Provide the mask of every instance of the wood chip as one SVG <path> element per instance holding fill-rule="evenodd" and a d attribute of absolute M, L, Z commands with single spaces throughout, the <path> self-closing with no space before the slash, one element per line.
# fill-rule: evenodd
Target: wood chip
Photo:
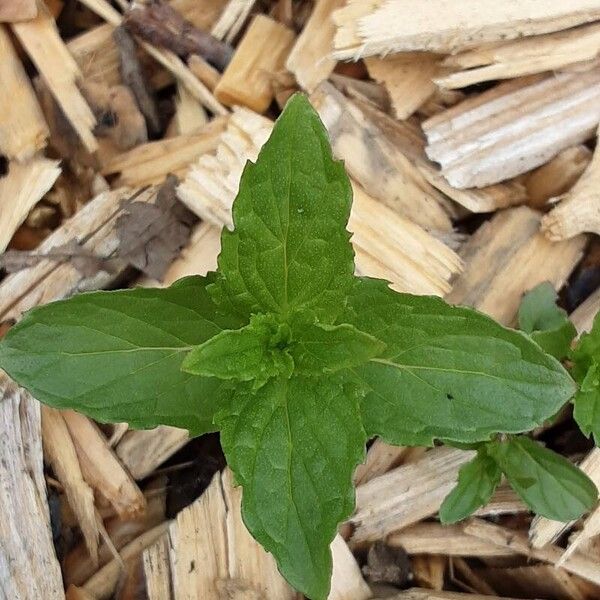
<path fill-rule="evenodd" d="M 462 69 L 435 79 L 438 85 L 452 89 L 469 86 L 486 81 L 510 78 L 556 70 L 577 63 L 594 60 L 600 52 L 600 25 L 594 23 L 562 32 L 530 37 L 479 48 L 448 57 L 443 64 L 449 67 Z"/>
<path fill-rule="evenodd" d="M 32 157 L 36 152 L 44 147 L 49 134 L 49 130 L 30 81 L 14 48 L 8 32 L 4 26 L 0 24 L 0 79 L 5 97 L 19 100 L 4 103 L 0 118 L 0 154 L 4 154 L 9 159 L 25 160 Z"/>
<path fill-rule="evenodd" d="M 4 251 L 18 227 L 24 222 L 30 211 L 34 206 L 52 186 L 61 172 L 58 161 L 55 161 L 40 157 L 35 157 L 24 163 L 12 162 L 8 164 L 8 173 L 0 178 L 0 253 Z"/>
<path fill-rule="evenodd" d="M 137 146 L 131 150 L 113 157 L 101 170 L 104 175 L 120 174 L 117 185 L 140 187 L 150 184 L 160 183 L 170 174 L 184 176 L 189 165 L 200 156 L 215 149 L 218 143 L 220 135 L 226 124 L 226 120 L 216 119 L 210 122 L 199 132 L 151 142 Z"/>
<path fill-rule="evenodd" d="M 456 592 L 444 591 L 437 591 L 426 589 L 414 588 L 401 592 L 395 596 L 389 596 L 387 600 L 517 600 L 514 598 L 503 597 L 502 599 L 498 596 L 474 594 L 468 594 Z"/>
<path fill-rule="evenodd" d="M 525 188 L 520 184 L 511 182 L 482 189 L 460 190 L 449 185 L 438 169 L 425 155 L 425 143 L 420 130 L 413 123 L 397 121 L 365 102 L 350 101 L 329 84 L 323 83 L 310 98 L 329 131 L 335 155 L 345 161 L 346 168 L 353 177 L 369 194 L 428 230 L 447 231 L 451 230 L 450 215 L 455 215 L 456 207 L 447 201 L 447 196 L 472 212 L 488 212 L 504 207 L 523 202 L 525 198 Z"/>
<path fill-rule="evenodd" d="M 539 549 L 531 547 L 528 541 L 527 536 L 513 530 L 477 519 L 473 519 L 462 525 L 465 533 L 488 541 L 501 547 L 510 549 L 529 558 L 556 565 L 560 563 L 565 570 L 591 582 L 597 585 L 600 584 L 600 561 L 576 553 L 567 560 L 561 563 L 563 550 L 556 546 L 547 545 Z"/>
<path fill-rule="evenodd" d="M 11 26 L 13 31 L 36 66 L 43 79 L 88 152 L 93 154 L 98 146 L 92 130 L 96 125 L 96 120 L 93 113 L 78 88 L 77 83 L 82 77 L 80 70 L 61 38 L 57 29 L 54 19 L 45 7 L 36 18 L 25 22 L 15 23 Z"/>
<path fill-rule="evenodd" d="M 370 75 L 373 79 L 383 84 L 388 91 L 396 119 L 405 119 L 409 117 L 433 95 L 437 88 L 433 79 L 439 72 L 439 56 L 431 53 L 417 52 L 408 52 L 381 58 L 373 57 L 365 59 L 365 64 Z"/>
<path fill-rule="evenodd" d="M 317 0 L 310 17 L 298 38 L 286 62 L 286 67 L 295 77 L 300 87 L 308 93 L 312 93 L 321 82 L 327 79 L 334 69 L 336 61 L 330 57 L 335 31 L 335 27 L 331 17 L 334 10 L 342 6 L 345 0 Z"/>
<path fill-rule="evenodd" d="M 190 600 L 221 600 L 234 592 L 247 594 L 249 598 L 260 598 L 266 600 L 294 600 L 296 595 L 278 572 L 274 558 L 263 549 L 248 533 L 241 519 L 241 488 L 233 488 L 232 475 L 228 470 L 222 474 L 217 473 L 209 486 L 198 500 L 178 514 L 176 520 L 170 527 L 168 533 L 168 549 L 171 572 L 161 568 L 160 575 L 171 578 L 170 583 L 174 598 L 186 598 Z M 154 589 L 167 583 L 159 583 L 156 571 L 150 571 L 150 576 Z M 146 566 L 160 550 L 152 550 L 150 557 L 145 559 Z"/>
<path fill-rule="evenodd" d="M 0 575 L 2 596 L 7 599 L 32 599 L 63 600 L 64 596 L 60 567 L 56 557 L 51 534 L 49 513 L 42 458 L 40 411 L 39 404 L 24 390 L 16 386 L 4 373 L 0 372 L 0 476 L 2 483 L 0 490 Z"/>
<path fill-rule="evenodd" d="M 542 229 L 547 237 L 553 241 L 569 239 L 583 232 L 588 232 L 600 234 L 600 192 L 598 188 L 600 181 L 600 150 L 596 149 L 590 163 L 580 178 L 570 190 L 554 200 L 561 203 L 542 219 Z"/>
<path fill-rule="evenodd" d="M 55 475 L 63 486 L 69 504 L 76 516 L 83 535 L 93 565 L 98 566 L 98 555 L 99 533 L 94 502 L 94 492 L 85 480 L 82 474 L 75 446 L 61 412 L 51 407 L 42 405 L 41 410 L 41 416 L 44 456 L 51 466 Z"/>
<path fill-rule="evenodd" d="M 585 145 L 577 145 L 566 149 L 561 152 L 553 159 L 525 176 L 524 184 L 527 190 L 528 205 L 535 208 L 541 208 L 551 199 L 562 195 L 572 188 L 581 176 L 589 164 L 592 156 L 590 151 Z"/>
<path fill-rule="evenodd" d="M 592 137 L 600 120 L 600 67 L 581 73 L 562 73 L 543 79 L 513 80 L 463 102 L 423 122 L 423 129 L 428 140 L 427 155 L 441 165 L 443 174 L 452 186 L 460 188 L 483 187 L 514 177 L 541 165 L 566 148 Z"/>
<path fill-rule="evenodd" d="M 163 536 L 170 526 L 170 521 L 166 521 L 145 532 L 121 549 L 119 559 L 114 559 L 105 565 L 86 581 L 82 587 L 85 592 L 91 595 L 94 600 L 107 600 L 112 597 L 118 584 L 122 569 L 123 561 L 131 560 L 141 556 L 144 550 L 153 544 Z"/>
<path fill-rule="evenodd" d="M 361 546 L 367 543 L 383 538 L 392 532 L 402 529 L 436 513 L 445 497 L 455 485 L 459 468 L 473 458 L 473 453 L 444 447 L 431 449 L 420 459 L 414 462 L 397 468 L 358 487 L 356 491 L 356 511 L 349 520 L 352 530 L 352 535 L 349 541 L 351 547 Z"/>
<path fill-rule="evenodd" d="M 510 556 L 515 554 L 511 549 L 501 548 L 494 544 L 473 536 L 466 534 L 463 530 L 461 525 L 446 525 L 430 522 L 422 522 L 390 534 L 386 539 L 387 544 L 394 546 L 401 546 L 409 554 L 442 554 L 448 556 L 468 556 L 479 557 Z"/>
<path fill-rule="evenodd" d="M 491 220 L 483 224 L 462 248 L 461 255 L 465 263 L 465 271 L 454 280 L 453 290 L 445 297 L 450 303 L 471 306 L 491 316 L 505 325 L 510 325 L 514 323 L 523 294 L 541 282 L 550 281 L 557 290 L 562 287 L 582 256 L 586 241 L 582 235 L 560 243 L 551 242 L 539 232 L 540 214 L 526 207 L 519 207 L 497 213 Z"/>
<path fill-rule="evenodd" d="M 265 112 L 273 100 L 274 94 L 272 79 L 279 71 L 283 70 L 295 36 L 290 29 L 263 15 L 257 15 L 252 20 L 234 55 L 215 88 L 215 95 L 219 101 L 228 106 L 239 105 L 246 106 L 259 113 Z"/>
<path fill-rule="evenodd" d="M 492 585 L 495 590 L 503 595 L 507 592 L 524 597 L 549 598 L 567 598 L 571 600 L 587 600 L 591 598 L 579 588 L 573 576 L 561 569 L 557 569 L 548 565 L 537 565 L 513 568 L 486 568 L 477 570 L 477 574 L 487 582 Z"/>
<path fill-rule="evenodd" d="M 84 479 L 108 500 L 121 517 L 135 517 L 145 512 L 146 504 L 144 496 L 129 474 L 123 467 L 97 425 L 85 416 L 70 410 L 61 412 L 76 449 Z"/>
<path fill-rule="evenodd" d="M 12 22 L 29 20 L 35 18 L 38 14 L 38 9 L 36 0 L 0 0 L 0 23 L 5 22 Z"/>
<path fill-rule="evenodd" d="M 231 43 L 235 38 L 243 26 L 255 3 L 255 0 L 229 0 L 218 19 L 214 24 L 211 30 L 212 35 L 218 39 Z"/>
<path fill-rule="evenodd" d="M 367 453 L 365 461 L 356 468 L 354 475 L 354 485 L 357 486 L 366 483 L 372 479 L 387 472 L 391 469 L 405 463 L 407 458 L 418 458 L 425 449 L 389 445 L 378 437 L 372 444 Z"/>
<path fill-rule="evenodd" d="M 127 264 L 113 257 L 117 253 L 119 246 L 119 238 L 115 227 L 116 221 L 123 210 L 120 206 L 121 201 L 134 196 L 129 189 L 123 188 L 103 193 L 91 201 L 41 243 L 36 251 L 40 258 L 35 265 L 8 276 L 0 284 L 0 322 L 19 319 L 23 312 L 37 305 L 64 298 L 80 291 L 95 289 L 111 285 L 126 268 Z M 90 275 L 86 274 L 66 256 L 62 260 L 44 259 L 44 255 L 68 243 L 81 245 L 82 253 L 91 255 L 107 266 Z M 156 197 L 156 189 L 150 189 L 136 195 L 136 202 L 153 202 Z"/>
<path fill-rule="evenodd" d="M 413 4 L 404 0 L 347 0 L 346 6 L 333 14 L 338 28 L 335 38 L 335 57 L 339 59 L 356 59 L 367 56 L 415 50 L 426 50 L 451 53 L 483 43 L 512 39 L 566 29 L 584 23 L 600 18 L 600 6 L 596 0 L 573 0 L 567 4 L 549 0 L 510 0 L 500 3 L 489 0 L 463 0 L 460 5 L 448 0 L 430 0 L 420 6 L 417 14 Z"/>

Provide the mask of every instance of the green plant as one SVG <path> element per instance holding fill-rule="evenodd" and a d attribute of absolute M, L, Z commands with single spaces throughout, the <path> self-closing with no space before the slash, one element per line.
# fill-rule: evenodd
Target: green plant
<path fill-rule="evenodd" d="M 234 230 L 224 230 L 217 272 L 205 277 L 188 277 L 167 288 L 88 293 L 33 309 L 6 336 L 0 347 L 0 365 L 40 400 L 53 406 L 74 408 L 100 421 L 127 421 L 133 428 L 168 424 L 189 429 L 192 436 L 219 429 L 226 458 L 243 490 L 243 518 L 250 532 L 275 558 L 284 577 L 311 599 L 327 598 L 331 569 L 330 544 L 338 526 L 353 510 L 352 473 L 363 458 L 366 440 L 375 435 L 397 445 L 433 445 L 437 439 L 478 448 L 477 459 L 462 470 L 459 485 L 441 515 L 448 520 L 466 515 L 490 496 L 503 471 L 531 508 L 554 518 L 573 519 L 592 505 L 598 495 L 592 483 L 568 462 L 526 438 L 503 435 L 527 432 L 555 414 L 575 394 L 575 385 L 560 363 L 523 333 L 505 328 L 474 310 L 449 306 L 440 299 L 395 293 L 384 281 L 355 276 L 350 235 L 345 228 L 351 208 L 351 188 L 342 164 L 333 160 L 324 127 L 306 99 L 298 94 L 291 99 L 255 163 L 246 165 L 233 209 Z M 549 506 L 545 497 L 560 493 L 560 501 Z M 462 494 L 474 497 L 457 509 Z"/>

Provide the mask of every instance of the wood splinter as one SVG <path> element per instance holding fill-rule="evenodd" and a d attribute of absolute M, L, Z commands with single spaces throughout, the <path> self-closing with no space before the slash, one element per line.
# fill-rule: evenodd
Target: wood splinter
<path fill-rule="evenodd" d="M 549 213 L 543 217 L 541 226 L 546 237 L 552 241 L 558 241 L 572 238 L 583 232 L 600 234 L 600 153 L 597 147 L 591 161 L 584 173 L 574 186 L 566 193 L 553 200 L 561 203 Z"/>

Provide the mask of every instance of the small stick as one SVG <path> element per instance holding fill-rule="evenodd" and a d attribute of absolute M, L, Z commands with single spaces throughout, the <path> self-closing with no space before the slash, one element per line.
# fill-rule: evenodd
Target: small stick
<path fill-rule="evenodd" d="M 113 36 L 119 52 L 120 64 L 120 70 L 123 81 L 131 90 L 142 113 L 146 120 L 149 131 L 152 136 L 157 136 L 161 130 L 161 123 L 156 104 L 147 81 L 142 71 L 137 55 L 134 41 L 123 25 L 114 29 Z"/>
<path fill-rule="evenodd" d="M 129 31 L 155 46 L 169 49 L 181 57 L 186 57 L 191 54 L 196 54 L 201 56 L 220 70 L 224 69 L 230 61 L 234 51 L 230 45 L 217 39 L 209 33 L 198 29 L 171 6 L 162 2 L 157 2 L 143 7 L 135 8 L 129 11 L 125 18 L 125 25 Z"/>

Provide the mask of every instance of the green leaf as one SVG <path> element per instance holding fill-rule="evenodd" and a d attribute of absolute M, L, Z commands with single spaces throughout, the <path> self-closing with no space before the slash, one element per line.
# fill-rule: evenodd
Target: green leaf
<path fill-rule="evenodd" d="M 558 297 L 554 288 L 549 282 L 545 282 L 535 287 L 525 295 L 520 305 L 518 318 L 520 329 L 530 334 L 533 340 L 548 353 L 559 359 L 566 357 L 569 352 L 571 343 L 577 333 L 575 327 L 568 318 L 567 313 L 555 304 Z"/>
<path fill-rule="evenodd" d="M 596 316 L 591 330 L 581 336 L 576 346 L 570 353 L 570 358 L 573 363 L 572 374 L 576 381 L 581 384 L 587 375 L 590 368 L 596 363 L 600 363 L 600 312 Z"/>
<path fill-rule="evenodd" d="M 591 331 L 582 335 L 577 345 L 569 356 L 573 364 L 571 372 L 576 381 L 580 384 L 580 388 L 573 400 L 574 406 L 574 417 L 583 433 L 588 436 L 593 433 L 596 444 L 600 441 L 600 374 L 599 370 L 600 356 L 600 313 L 596 317 Z"/>
<path fill-rule="evenodd" d="M 523 333 L 505 328 L 472 309 L 453 307 L 438 298 L 394 293 L 383 281 L 359 278 L 349 297 L 347 309 L 339 318 L 339 322 L 347 322 L 387 344 L 384 354 L 351 371 L 367 390 L 362 403 L 363 422 L 369 436 L 380 435 L 388 442 L 403 445 L 431 445 L 436 438 L 465 442 L 483 441 L 498 431 L 514 433 L 530 430 L 554 415 L 575 391 L 574 383 L 557 360 L 546 354 Z"/>
<path fill-rule="evenodd" d="M 181 367 L 183 371 L 196 375 L 241 381 L 255 380 L 256 387 L 260 387 L 270 378 L 279 375 L 290 377 L 294 369 L 294 362 L 287 349 L 290 337 L 290 329 L 288 325 L 276 321 L 272 316 L 254 315 L 249 325 L 241 329 L 223 331 L 192 350 L 185 358 Z"/>
<path fill-rule="evenodd" d="M 186 428 L 194 435 L 214 430 L 213 419 L 222 385 L 219 380 L 194 376 L 180 371 L 181 362 L 191 348 L 216 335 L 225 328 L 240 327 L 244 322 L 219 313 L 206 290 L 210 279 L 190 276 L 165 289 L 140 289 L 82 294 L 67 300 L 51 303 L 32 310 L 8 332 L 0 345 L 0 364 L 16 382 L 24 386 L 40 401 L 57 408 L 73 408 L 100 421 L 127 422 L 133 427 L 145 428 L 165 424 Z"/>
<path fill-rule="evenodd" d="M 502 473 L 495 461 L 486 453 L 486 447 L 482 446 L 473 460 L 462 467 L 459 472 L 457 485 L 444 500 L 439 512 L 439 516 L 442 523 L 455 523 L 467 517 L 479 508 L 486 505 L 489 501 L 500 482 Z"/>
<path fill-rule="evenodd" d="M 349 180 L 341 162 L 333 160 L 325 128 L 305 96 L 294 95 L 275 125 L 270 138 L 263 147 L 255 164 L 248 162 L 243 172 L 237 197 L 233 206 L 234 231 L 223 230 L 218 264 L 221 275 L 213 293 L 220 303 L 232 306 L 242 315 L 253 313 L 275 313 L 285 317 L 295 310 L 313 308 L 321 321 L 331 321 L 342 306 L 346 290 L 351 286 L 354 267 L 350 235 L 345 228 L 350 213 L 351 191 Z"/>
<path fill-rule="evenodd" d="M 221 441 L 229 464 L 243 488 L 243 519 L 251 534 L 274 556 L 283 575 L 297 589 L 313 600 L 325 600 L 329 591 L 332 561 L 329 546 L 335 535 L 339 523 L 349 516 L 354 504 L 352 477 L 355 466 L 363 460 L 366 438 L 361 424 L 356 393 L 335 376 L 315 377 L 294 376 L 290 379 L 272 379 L 256 392 L 237 390 L 233 396 L 229 407 L 215 417 L 221 429 Z"/>
<path fill-rule="evenodd" d="M 597 444 L 600 440 L 600 374 L 598 371 L 598 366 L 595 362 L 589 369 L 581 384 L 581 386 L 574 399 L 574 417 L 582 432 L 588 437 L 592 433 Z"/>
<path fill-rule="evenodd" d="M 494 442 L 487 445 L 487 453 L 493 457 L 506 476 L 509 483 L 526 504 L 536 513 L 553 520 L 566 521 L 577 519 L 585 512 L 593 507 L 598 497 L 598 492 L 593 482 L 580 470 L 563 457 L 545 448 L 536 442 L 524 436 L 519 436 L 504 442 Z"/>
<path fill-rule="evenodd" d="M 294 360 L 297 372 L 312 375 L 320 375 L 359 365 L 380 354 L 385 350 L 385 344 L 372 336 L 358 330 L 351 325 L 346 324 L 334 326 L 325 324 L 313 323 L 306 323 L 293 328 L 293 342 L 290 350 Z"/>

